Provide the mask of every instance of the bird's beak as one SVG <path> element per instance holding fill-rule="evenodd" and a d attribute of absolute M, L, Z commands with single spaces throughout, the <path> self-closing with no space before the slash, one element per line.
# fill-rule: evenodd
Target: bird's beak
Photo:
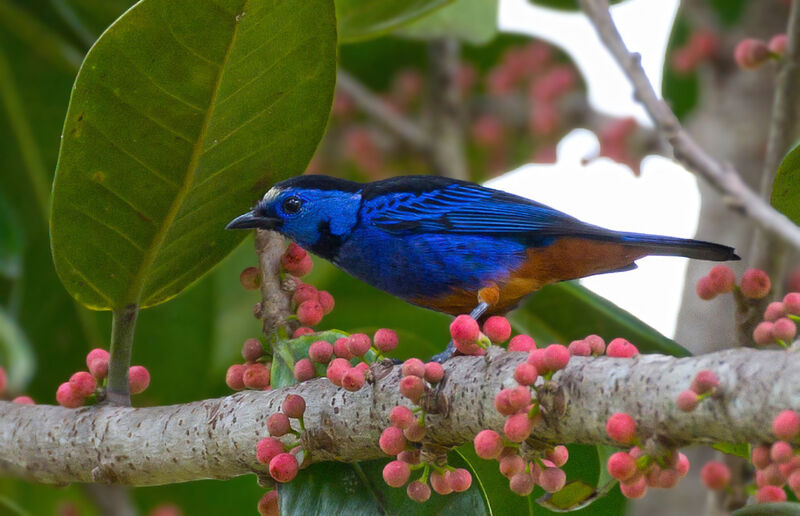
<path fill-rule="evenodd" d="M 250 229 L 255 228 L 268 230 L 277 228 L 282 223 L 280 219 L 262 216 L 252 211 L 237 217 L 227 224 L 226 229 Z"/>

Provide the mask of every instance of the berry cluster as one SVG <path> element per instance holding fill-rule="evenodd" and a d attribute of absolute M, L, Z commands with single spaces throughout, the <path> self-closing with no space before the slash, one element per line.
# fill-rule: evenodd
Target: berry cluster
<path fill-rule="evenodd" d="M 396 348 L 398 341 L 397 334 L 391 329 L 380 329 L 374 334 L 373 341 L 367 334 L 359 333 L 337 339 L 332 345 L 325 341 L 314 342 L 309 348 L 309 362 L 317 363 L 326 366 L 326 376 L 332 383 L 349 391 L 357 391 L 365 384 L 370 362 L 383 359 L 383 354 L 391 351 Z M 297 379 L 297 364 L 294 371 Z"/>
<path fill-rule="evenodd" d="M 106 350 L 98 348 L 92 350 L 87 354 L 86 361 L 88 371 L 80 371 L 73 374 L 68 381 L 60 384 L 56 392 L 56 399 L 59 405 L 69 408 L 77 408 L 97 399 L 97 395 L 102 393 L 104 385 L 107 380 L 110 355 Z M 131 394 L 138 394 L 146 390 L 150 382 L 150 373 L 144 366 L 138 366 L 129 367 L 128 376 L 129 390 Z"/>
<path fill-rule="evenodd" d="M 483 333 L 477 321 L 468 315 L 458 315 L 450 326 L 450 334 L 456 348 L 462 355 L 483 355 L 488 347 L 492 344 L 500 344 L 508 340 L 511 334 L 511 326 L 506 318 L 498 316 L 491 316 L 484 322 Z"/>
<path fill-rule="evenodd" d="M 771 59 L 777 60 L 781 58 L 786 51 L 787 38 L 786 34 L 777 34 L 771 38 L 768 43 L 755 38 L 746 38 L 739 42 L 735 48 L 734 53 L 734 59 L 739 67 L 745 69 L 756 69 Z"/>
<path fill-rule="evenodd" d="M 233 364 L 227 369 L 225 381 L 229 388 L 236 390 L 248 389 L 259 390 L 265 390 L 270 388 L 271 370 L 271 363 L 260 340 L 255 338 L 250 338 L 243 343 L 241 354 L 245 361 L 245 364 Z"/>
<path fill-rule="evenodd" d="M 736 275 L 730 267 L 723 265 L 717 265 L 712 268 L 707 275 L 699 279 L 696 285 L 696 291 L 699 297 L 704 300 L 710 300 L 721 294 L 729 293 L 738 290 L 743 297 L 751 299 L 762 299 L 769 294 L 771 287 L 770 279 L 764 271 L 757 269 L 749 269 L 745 271 L 738 286 L 736 284 Z"/>
<path fill-rule="evenodd" d="M 274 413 L 267 419 L 267 428 L 271 437 L 261 439 L 256 445 L 256 456 L 258 461 L 267 465 L 270 476 L 277 482 L 285 483 L 291 481 L 297 474 L 299 470 L 310 464 L 310 457 L 300 444 L 300 437 L 305 428 L 303 417 L 306 407 L 304 398 L 298 395 L 291 394 L 286 397 L 281 406 L 281 412 Z M 292 429 L 290 418 L 298 421 L 299 430 Z M 287 444 L 278 438 L 290 435 L 294 438 Z"/>
<path fill-rule="evenodd" d="M 714 372 L 707 370 L 702 370 L 697 373 L 691 384 L 690 389 L 682 391 L 678 396 L 676 402 L 679 409 L 685 412 L 690 412 L 694 410 L 702 400 L 715 394 L 719 386 L 719 380 Z"/>
<path fill-rule="evenodd" d="M 753 448 L 751 458 L 753 464 L 756 469 L 756 500 L 761 503 L 778 502 L 786 501 L 787 496 L 783 486 L 788 486 L 796 496 L 800 495 L 800 456 L 797 455 L 792 443 L 800 436 L 800 416 L 792 410 L 783 410 L 772 420 L 772 431 L 779 440 L 770 445 L 762 445 Z"/>
<path fill-rule="evenodd" d="M 753 337 L 757 345 L 764 346 L 776 343 L 785 347 L 793 341 L 797 334 L 797 327 L 796 322 L 800 320 L 800 292 L 789 292 L 782 300 L 769 303 L 765 310 L 764 321 L 760 322 L 754 330 Z"/>

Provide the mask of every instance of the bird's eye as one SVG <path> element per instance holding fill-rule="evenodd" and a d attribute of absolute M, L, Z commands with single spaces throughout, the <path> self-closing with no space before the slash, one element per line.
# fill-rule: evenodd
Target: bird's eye
<path fill-rule="evenodd" d="M 288 214 L 293 214 L 298 212 L 302 206 L 302 202 L 299 198 L 295 196 L 291 196 L 284 200 L 282 206 L 283 211 Z"/>

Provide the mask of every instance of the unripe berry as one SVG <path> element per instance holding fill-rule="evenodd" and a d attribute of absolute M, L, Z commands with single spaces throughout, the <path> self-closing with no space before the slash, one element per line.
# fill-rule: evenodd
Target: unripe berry
<path fill-rule="evenodd" d="M 786 313 L 796 315 L 800 315 L 800 293 L 796 292 L 789 292 L 783 299 L 783 303 L 782 303 Z"/>
<path fill-rule="evenodd" d="M 292 337 L 294 339 L 307 335 L 314 334 L 315 332 L 313 329 L 305 326 L 302 326 L 298 328 L 293 332 Z"/>
<path fill-rule="evenodd" d="M 620 483 L 620 489 L 622 493 L 626 498 L 633 499 L 643 498 L 647 490 L 647 482 L 645 477 L 641 476 L 638 480 L 630 483 Z"/>
<path fill-rule="evenodd" d="M 290 453 L 281 453 L 272 458 L 269 464 L 269 474 L 278 482 L 285 483 L 291 481 L 297 474 L 299 467 L 296 457 Z"/>
<path fill-rule="evenodd" d="M 336 340 L 333 345 L 333 351 L 336 356 L 344 359 L 349 360 L 354 357 L 351 352 L 348 345 L 348 340 L 345 336 Z"/>
<path fill-rule="evenodd" d="M 769 59 L 769 49 L 764 42 L 753 38 L 748 38 L 739 42 L 735 48 L 734 55 L 735 62 L 742 68 L 747 69 L 755 69 Z"/>
<path fill-rule="evenodd" d="M 632 444 L 635 440 L 636 424 L 632 417 L 625 413 L 615 413 L 607 420 L 606 427 L 607 434 L 614 440 L 623 444 Z"/>
<path fill-rule="evenodd" d="M 429 478 L 432 489 L 438 494 L 442 495 L 446 495 L 452 493 L 453 491 L 448 482 L 449 472 L 445 472 L 442 474 L 436 471 L 433 471 Z"/>
<path fill-rule="evenodd" d="M 312 343 L 309 349 L 308 353 L 311 360 L 318 363 L 327 364 L 331 359 L 333 355 L 333 347 L 328 341 L 317 341 Z"/>
<path fill-rule="evenodd" d="M 397 334 L 394 330 L 382 328 L 376 331 L 373 338 L 375 346 L 378 349 L 383 353 L 387 353 L 393 350 L 397 347 L 399 340 Z"/>
<path fill-rule="evenodd" d="M 69 382 L 76 394 L 83 397 L 87 397 L 95 392 L 97 385 L 95 378 L 89 373 L 85 371 L 80 371 L 75 373 L 70 377 Z M 3 389 L 0 388 L 1 393 Z"/>
<path fill-rule="evenodd" d="M 770 451 L 769 447 L 765 445 L 761 445 L 753 448 L 751 454 L 751 461 L 756 469 L 764 469 L 769 465 L 771 461 L 770 456 Z M 773 433 L 774 431 L 774 425 L 773 427 Z"/>
<path fill-rule="evenodd" d="M 313 364 L 310 359 L 306 358 L 302 358 L 296 362 L 293 368 L 293 375 L 295 379 L 299 382 L 307 381 L 315 377 L 315 370 Z"/>
<path fill-rule="evenodd" d="M 270 372 L 264 364 L 259 363 L 245 364 L 245 369 L 242 376 L 242 380 L 245 387 L 252 389 L 261 390 L 266 389 L 270 383 Z"/>
<path fill-rule="evenodd" d="M 383 430 L 379 440 L 379 445 L 382 451 L 388 455 L 397 455 L 405 449 L 407 442 L 402 430 L 399 427 L 391 426 Z"/>
<path fill-rule="evenodd" d="M 483 333 L 495 344 L 499 344 L 509 339 L 512 330 L 509 322 L 505 317 L 499 316 L 491 316 L 484 322 L 483 329 Z"/>
<path fill-rule="evenodd" d="M 281 441 L 273 437 L 259 439 L 256 449 L 257 460 L 264 464 L 269 464 L 273 457 L 285 451 L 284 447 Z"/>
<path fill-rule="evenodd" d="M 473 318 L 468 315 L 460 315 L 450 324 L 450 333 L 453 340 L 456 345 L 463 344 L 473 344 L 478 340 L 480 333 L 480 329 L 477 322 Z"/>
<path fill-rule="evenodd" d="M 724 489 L 728 485 L 731 475 L 729 468 L 724 463 L 717 461 L 708 461 L 703 467 L 700 472 L 702 481 L 708 489 L 715 490 L 719 490 Z"/>
<path fill-rule="evenodd" d="M 418 404 L 421 396 L 425 392 L 425 388 L 422 378 L 415 376 L 407 376 L 402 378 L 399 385 L 399 389 L 401 394 L 416 404 Z"/>
<path fill-rule="evenodd" d="M 696 285 L 696 292 L 699 298 L 703 300 L 710 300 L 716 297 L 717 293 L 711 280 L 708 276 L 702 276 L 698 281 Z"/>
<path fill-rule="evenodd" d="M 773 462 L 780 464 L 788 463 L 792 458 L 794 454 L 791 444 L 785 441 L 778 441 L 773 443 L 770 449 L 770 457 Z"/>
<path fill-rule="evenodd" d="M 366 380 L 363 369 L 358 367 L 351 367 L 344 372 L 341 379 L 341 386 L 346 390 L 353 392 L 358 391 L 364 384 Z"/>
<path fill-rule="evenodd" d="M 241 354 L 245 360 L 251 362 L 256 360 L 264 355 L 264 350 L 259 340 L 255 338 L 248 338 L 243 344 Z"/>
<path fill-rule="evenodd" d="M 566 475 L 564 471 L 559 468 L 553 467 L 549 467 L 540 473 L 538 481 L 539 485 L 546 491 L 552 493 L 558 491 L 563 488 L 566 482 Z"/>
<path fill-rule="evenodd" d="M 709 370 L 701 370 L 696 375 L 691 385 L 691 389 L 698 394 L 704 394 L 719 386 L 719 380 L 714 372 Z"/>
<path fill-rule="evenodd" d="M 597 335 L 593 334 L 587 336 L 584 340 L 589 344 L 593 355 L 602 355 L 605 351 L 606 346 L 603 338 Z"/>
<path fill-rule="evenodd" d="M 778 34 L 773 36 L 768 43 L 768 47 L 770 51 L 778 56 L 782 56 L 785 52 L 787 44 L 788 39 L 786 34 Z"/>
<path fill-rule="evenodd" d="M 326 375 L 333 385 L 341 386 L 343 376 L 351 367 L 349 361 L 343 358 L 335 358 L 329 364 L 326 373 Z"/>
<path fill-rule="evenodd" d="M 792 342 L 797 333 L 797 328 L 795 322 L 788 318 L 784 317 L 775 321 L 773 325 L 772 336 L 773 334 L 774 339 L 786 342 Z"/>
<path fill-rule="evenodd" d="M 743 296 L 753 299 L 760 299 L 764 297 L 769 293 L 771 286 L 770 280 L 767 274 L 763 270 L 755 269 L 747 269 L 741 278 L 740 289 Z"/>
<path fill-rule="evenodd" d="M 260 273 L 257 267 L 246 267 L 240 274 L 240 282 L 243 287 L 247 290 L 257 290 L 260 285 Z"/>
<path fill-rule="evenodd" d="M 296 277 L 300 277 L 304 276 L 310 272 L 314 264 L 306 251 L 293 242 L 291 242 L 284 253 L 281 258 L 281 264 L 285 270 Z"/>
<path fill-rule="evenodd" d="M 300 323 L 305 326 L 313 326 L 319 323 L 323 317 L 323 311 L 319 302 L 315 300 L 308 300 L 300 304 L 297 309 L 297 318 Z"/>
<path fill-rule="evenodd" d="M 335 305 L 335 300 L 333 296 L 327 291 L 318 291 L 318 301 L 323 310 L 323 314 L 326 315 L 330 313 L 334 309 Z"/>
<path fill-rule="evenodd" d="M 800 489 L 800 470 L 796 469 L 789 474 L 787 479 L 787 483 L 789 487 L 793 492 L 797 493 Z"/>
<path fill-rule="evenodd" d="M 570 358 L 570 354 L 568 350 L 565 346 L 558 344 L 551 344 L 545 348 L 543 358 L 542 358 L 546 371 L 556 371 L 566 367 Z"/>
<path fill-rule="evenodd" d="M 538 373 L 543 375 L 549 372 L 549 369 L 546 367 L 544 359 L 545 349 L 533 349 L 529 354 L 526 360 L 526 362 L 532 365 L 536 368 Z"/>
<path fill-rule="evenodd" d="M 302 283 L 296 286 L 292 297 L 292 301 L 295 305 L 299 305 L 306 301 L 311 300 L 319 301 L 319 292 L 314 286 L 309 284 Z"/>
<path fill-rule="evenodd" d="M 420 463 L 421 454 L 419 449 L 412 450 L 405 450 L 397 455 L 397 459 L 404 462 L 408 464 L 415 465 Z"/>
<path fill-rule="evenodd" d="M 416 421 L 413 412 L 408 407 L 402 406 L 396 406 L 391 410 L 389 418 L 391 423 L 395 426 L 401 429 L 404 429 L 410 426 Z"/>
<path fill-rule="evenodd" d="M 766 321 L 763 321 L 756 326 L 753 333 L 753 339 L 757 345 L 764 346 L 771 344 L 775 340 L 773 335 L 774 327 L 774 323 Z"/>
<path fill-rule="evenodd" d="M 630 342 L 623 338 L 614 338 L 608 345 L 606 349 L 606 355 L 610 357 L 623 358 L 630 358 L 640 353 L 638 349 Z"/>
<path fill-rule="evenodd" d="M 76 408 L 82 406 L 86 398 L 77 393 L 69 382 L 63 382 L 58 388 L 56 394 L 56 399 L 59 405 L 68 408 Z"/>
<path fill-rule="evenodd" d="M 527 335 L 519 334 L 521 335 L 517 335 L 511 339 L 508 345 L 508 351 L 529 352 L 536 347 L 534 339 Z"/>
<path fill-rule="evenodd" d="M 86 362 L 87 368 L 90 368 L 93 361 L 98 359 L 102 359 L 107 362 L 110 357 L 109 352 L 103 349 L 99 348 L 95 348 L 88 353 L 86 358 Z"/>
<path fill-rule="evenodd" d="M 547 459 L 553 462 L 556 467 L 560 467 L 564 465 L 568 460 L 569 454 L 567 447 L 562 445 L 556 445 L 552 450 L 548 451 L 546 455 Z"/>
<path fill-rule="evenodd" d="M 782 502 L 786 501 L 786 494 L 783 488 L 771 485 L 766 485 L 758 488 L 755 494 L 755 498 L 758 503 L 769 503 Z"/>
<path fill-rule="evenodd" d="M 607 470 L 612 477 L 620 481 L 625 481 L 633 477 L 637 472 L 635 459 L 628 453 L 620 451 L 615 453 L 610 456 L 607 462 Z"/>
<path fill-rule="evenodd" d="M 146 390 L 150 382 L 150 375 L 148 370 L 143 366 L 130 366 L 128 376 L 130 394 L 138 394 Z"/>
<path fill-rule="evenodd" d="M 284 414 L 289 417 L 298 419 L 302 417 L 306 408 L 306 404 L 305 400 L 302 396 L 295 394 L 289 394 L 284 400 L 281 406 L 281 409 Z"/>
<path fill-rule="evenodd" d="M 497 458 L 503 450 L 503 441 L 500 435 L 493 430 L 485 429 L 478 433 L 474 439 L 474 447 L 477 455 L 482 458 L 489 460 Z"/>
<path fill-rule="evenodd" d="M 514 372 L 514 379 L 521 385 L 529 386 L 534 384 L 538 376 L 538 372 L 534 366 L 525 362 L 524 363 L 518 364 Z"/>
<path fill-rule="evenodd" d="M 22 404 L 33 405 L 35 404 L 34 400 L 31 397 L 22 395 L 24 396 L 18 396 L 13 399 L 12 398 L 12 403 Z"/>
<path fill-rule="evenodd" d="M 464 492 L 470 488 L 472 481 L 472 476 L 468 470 L 461 468 L 457 468 L 457 469 L 450 471 L 447 477 L 448 485 L 456 492 Z"/>
<path fill-rule="evenodd" d="M 708 277 L 716 294 L 720 294 L 732 292 L 734 290 L 736 283 L 736 276 L 732 269 L 726 265 L 715 265 L 709 272 Z"/>
<path fill-rule="evenodd" d="M 507 439 L 513 442 L 521 442 L 528 438 L 532 430 L 532 423 L 527 413 L 519 413 L 508 417 L 504 425 L 504 433 Z"/>
<path fill-rule="evenodd" d="M 401 368 L 401 372 L 403 376 L 415 376 L 421 378 L 424 376 L 425 370 L 425 365 L 420 359 L 416 358 L 410 358 L 403 363 Z"/>
<path fill-rule="evenodd" d="M 570 343 L 568 347 L 569 352 L 573 356 L 589 356 L 592 354 L 592 350 L 588 342 L 584 340 L 575 340 Z"/>
<path fill-rule="evenodd" d="M 675 487 L 678 483 L 681 477 L 677 470 L 673 469 L 661 469 L 658 473 L 654 487 L 658 487 L 664 489 L 669 489 Z"/>
<path fill-rule="evenodd" d="M 428 382 L 432 384 L 437 384 L 443 379 L 444 375 L 444 370 L 440 363 L 434 362 L 430 362 L 425 364 L 424 375 L 424 379 Z"/>
<path fill-rule="evenodd" d="M 279 507 L 277 490 L 274 489 L 267 492 L 262 496 L 257 505 L 257 509 L 260 516 L 280 516 L 280 511 Z"/>
<path fill-rule="evenodd" d="M 698 395 L 695 391 L 691 390 L 683 390 L 678 396 L 676 402 L 678 409 L 685 412 L 690 412 L 694 410 L 699 403 Z"/>
<path fill-rule="evenodd" d="M 518 455 L 508 455 L 499 459 L 499 469 L 502 475 L 509 479 L 520 472 L 524 472 L 525 466 L 525 461 Z"/>
<path fill-rule="evenodd" d="M 270 435 L 274 437 L 280 437 L 290 432 L 291 431 L 291 427 L 289 419 L 286 414 L 276 412 L 269 417 L 267 421 L 267 428 Z"/>
<path fill-rule="evenodd" d="M 512 476 L 509 483 L 510 490 L 521 496 L 526 496 L 530 494 L 534 487 L 534 483 L 532 475 L 523 471 Z"/>
<path fill-rule="evenodd" d="M 369 336 L 362 333 L 357 333 L 350 335 L 347 339 L 347 343 L 348 349 L 353 356 L 361 357 L 369 351 L 371 344 Z"/>
<path fill-rule="evenodd" d="M 775 417 L 773 421 L 773 432 L 780 440 L 790 441 L 794 440 L 800 432 L 800 418 L 797 413 L 792 410 L 784 410 Z"/>
<path fill-rule="evenodd" d="M 407 440 L 413 442 L 420 442 L 424 437 L 426 433 L 426 429 L 424 425 L 423 425 L 417 421 L 403 430 L 403 433 Z"/>
<path fill-rule="evenodd" d="M 410 499 L 419 503 L 423 503 L 429 499 L 431 494 L 431 490 L 428 485 L 418 480 L 415 480 L 408 485 L 407 490 L 407 494 Z"/>
<path fill-rule="evenodd" d="M 401 487 L 408 481 L 411 471 L 408 464 L 399 460 L 389 462 L 384 468 L 382 473 L 385 483 L 391 487 Z"/>

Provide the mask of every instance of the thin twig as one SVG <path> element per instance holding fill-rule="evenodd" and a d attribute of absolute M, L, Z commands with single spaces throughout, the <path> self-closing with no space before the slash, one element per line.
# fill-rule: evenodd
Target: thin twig
<path fill-rule="evenodd" d="M 800 228 L 782 214 L 773 208 L 746 184 L 734 167 L 729 164 L 721 162 L 706 152 L 685 130 L 670 108 L 657 94 L 642 68 L 639 54 L 629 52 L 610 15 L 607 0 L 580 0 L 581 6 L 595 28 L 600 39 L 615 59 L 632 84 L 636 98 L 649 114 L 664 139 L 672 146 L 675 158 L 689 170 L 703 177 L 727 199 L 730 205 L 752 219 L 759 227 L 780 237 L 796 248 L 800 248 Z"/>

